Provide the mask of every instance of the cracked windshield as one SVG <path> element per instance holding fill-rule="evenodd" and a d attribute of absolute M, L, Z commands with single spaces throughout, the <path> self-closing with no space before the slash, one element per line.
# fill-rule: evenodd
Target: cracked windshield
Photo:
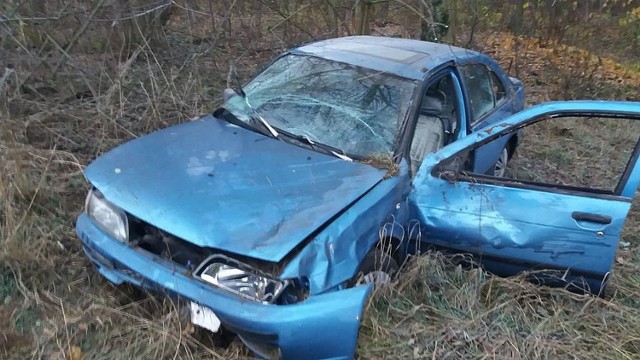
<path fill-rule="evenodd" d="M 241 96 L 234 96 L 224 106 L 242 121 L 249 122 L 254 113 L 251 108 L 274 128 L 304 138 L 309 142 L 327 145 L 347 155 L 358 158 L 393 155 L 396 137 L 410 107 L 415 81 L 388 74 L 315 57 L 291 54 L 280 58 L 254 79 L 244 88 L 250 107 Z"/>

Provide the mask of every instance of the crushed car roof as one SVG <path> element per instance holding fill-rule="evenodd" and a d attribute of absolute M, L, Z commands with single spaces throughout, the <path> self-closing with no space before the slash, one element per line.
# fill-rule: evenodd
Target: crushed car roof
<path fill-rule="evenodd" d="M 409 39 L 371 36 L 351 36 L 314 42 L 291 50 L 290 53 L 308 54 L 316 56 L 389 73 L 417 80 L 423 79 L 425 72 L 443 63 L 460 59 L 481 56 L 478 52 L 449 45 Z"/>

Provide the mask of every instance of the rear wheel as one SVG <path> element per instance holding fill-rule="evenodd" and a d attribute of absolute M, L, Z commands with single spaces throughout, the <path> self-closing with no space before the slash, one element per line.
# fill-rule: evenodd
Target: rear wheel
<path fill-rule="evenodd" d="M 371 284 L 378 286 L 384 284 L 390 283 L 394 276 L 398 273 L 399 267 L 394 258 L 388 254 L 376 248 L 368 253 L 360 265 L 356 275 L 352 281 L 352 285 Z"/>
<path fill-rule="evenodd" d="M 502 151 L 499 157 L 494 166 L 493 172 L 493 176 L 498 177 L 503 177 L 506 175 L 506 171 L 509 159 L 509 152 L 507 147 L 505 147 Z"/>

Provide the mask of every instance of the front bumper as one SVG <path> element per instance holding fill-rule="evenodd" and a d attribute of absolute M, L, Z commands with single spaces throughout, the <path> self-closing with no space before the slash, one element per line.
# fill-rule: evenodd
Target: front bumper
<path fill-rule="evenodd" d="M 236 332 L 247 343 L 277 346 L 283 358 L 327 359 L 332 358 L 354 358 L 359 326 L 364 305 L 371 290 L 371 286 L 363 286 L 312 296 L 302 302 L 291 305 L 281 305 L 263 304 L 242 299 L 222 291 L 189 275 L 185 269 L 146 251 L 131 247 L 112 238 L 100 230 L 83 212 L 77 220 L 76 231 L 83 244 L 84 251 L 104 277 L 115 284 L 130 283 L 144 288 L 165 290 L 210 308 L 214 311 L 224 326 Z"/>

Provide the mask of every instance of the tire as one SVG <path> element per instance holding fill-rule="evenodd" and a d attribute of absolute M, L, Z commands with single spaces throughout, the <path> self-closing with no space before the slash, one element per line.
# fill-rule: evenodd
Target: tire
<path fill-rule="evenodd" d="M 399 270 L 399 266 L 394 258 L 388 254 L 376 248 L 369 252 L 362 261 L 354 278 L 352 279 L 351 284 L 353 286 L 372 283 L 377 286 L 390 283 Z"/>
<path fill-rule="evenodd" d="M 508 148 L 508 146 L 506 146 L 502 151 L 498 159 L 494 165 L 492 173 L 493 176 L 498 177 L 503 177 L 506 175 L 506 171 L 508 164 L 508 163 L 510 156 Z"/>

